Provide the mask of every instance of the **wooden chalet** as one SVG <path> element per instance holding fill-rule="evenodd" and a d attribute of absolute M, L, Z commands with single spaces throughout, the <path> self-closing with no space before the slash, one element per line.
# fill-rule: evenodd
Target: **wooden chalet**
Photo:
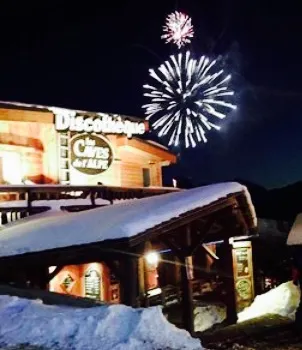
<path fill-rule="evenodd" d="M 235 183 L 219 184 L 185 191 L 172 187 L 163 187 L 162 168 L 177 162 L 176 156 L 163 146 L 147 140 L 148 124 L 140 119 L 121 115 L 74 110 L 16 103 L 0 102 L 0 282 L 20 287 L 36 288 L 114 303 L 123 303 L 133 306 L 144 306 L 177 301 L 183 304 L 183 326 L 193 333 L 193 304 L 197 299 L 208 300 L 209 296 L 204 286 L 209 284 L 212 295 L 227 306 L 227 317 L 230 322 L 236 322 L 236 312 L 251 302 L 254 294 L 251 246 L 248 239 L 250 232 L 256 228 L 255 213 L 247 191 L 243 186 Z"/>
<path fill-rule="evenodd" d="M 45 289 L 52 285 L 54 291 L 59 291 L 54 279 L 61 279 L 60 288 L 76 287 L 75 294 L 95 298 L 95 293 L 104 295 L 103 299 L 109 302 L 120 302 L 133 306 L 150 305 L 150 295 L 159 290 L 159 295 L 163 297 L 165 287 L 178 286 L 179 297 L 183 304 L 183 326 L 193 333 L 193 290 L 201 286 L 197 282 L 209 275 L 202 267 L 201 260 L 206 256 L 215 257 L 215 253 L 206 244 L 219 240 L 223 241 L 219 256 L 220 267 L 218 272 L 222 286 L 219 297 L 227 307 L 228 322 L 236 322 L 236 295 L 233 268 L 234 250 L 233 244 L 237 237 L 248 236 L 256 226 L 255 214 L 247 192 L 240 184 L 226 183 L 156 196 L 103 207 L 77 213 L 46 212 L 5 226 L 0 237 L 0 277 L 2 282 L 22 286 L 37 287 Z M 166 252 L 160 255 L 164 258 L 154 266 L 146 261 L 146 253 Z M 158 275 L 158 281 L 153 285 L 154 269 Z M 81 282 L 83 286 L 84 294 L 81 294 Z M 80 270 L 88 272 L 81 275 Z M 98 291 L 103 287 L 103 292 Z"/>

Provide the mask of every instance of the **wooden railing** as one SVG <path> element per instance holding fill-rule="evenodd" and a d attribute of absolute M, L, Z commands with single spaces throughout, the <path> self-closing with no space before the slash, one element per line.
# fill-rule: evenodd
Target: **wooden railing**
<path fill-rule="evenodd" d="M 0 185 L 0 213 L 1 225 L 4 225 L 11 221 L 15 221 L 21 218 L 50 210 L 52 208 L 47 205 L 47 201 L 75 199 L 86 199 L 87 203 L 83 204 L 66 206 L 61 208 L 68 211 L 73 211 L 86 210 L 97 207 L 102 206 L 97 203 L 97 199 L 102 199 L 109 202 L 107 204 L 113 204 L 115 200 L 125 200 L 142 198 L 174 192 L 180 191 L 180 189 L 163 187 L 131 187 L 105 186 L 101 185 L 97 186 L 50 185 Z M 17 206 L 15 201 L 25 201 Z M 43 202 L 39 206 L 39 200 Z M 5 205 L 1 204 L 6 201 Z"/>

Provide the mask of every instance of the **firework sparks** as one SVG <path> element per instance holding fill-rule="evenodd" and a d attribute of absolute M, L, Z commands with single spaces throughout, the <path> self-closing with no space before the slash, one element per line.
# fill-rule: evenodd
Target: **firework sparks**
<path fill-rule="evenodd" d="M 143 95 L 151 99 L 151 103 L 144 105 L 146 119 L 150 121 L 151 127 L 157 132 L 159 137 L 168 137 L 170 145 L 178 146 L 181 140 L 185 140 L 185 147 L 194 147 L 201 142 L 207 142 L 206 133 L 212 129 L 219 130 L 220 126 L 215 123 L 225 118 L 230 111 L 236 109 L 236 105 L 231 103 L 234 93 L 228 87 L 232 75 L 226 75 L 222 69 L 217 69 L 218 65 L 217 60 L 211 60 L 204 56 L 197 60 L 190 57 L 190 51 L 184 55 L 180 53 L 176 56 L 172 55 L 169 60 L 165 61 L 156 71 L 152 69 L 149 70 L 150 76 L 157 82 L 153 85 L 144 85 L 145 93 Z"/>
<path fill-rule="evenodd" d="M 167 43 L 173 42 L 180 48 L 191 41 L 190 38 L 193 38 L 194 33 L 192 24 L 191 23 L 191 18 L 185 14 L 177 11 L 172 13 L 168 16 L 166 20 L 166 24 L 163 28 L 164 33 L 161 38 L 166 40 L 166 44 Z"/>

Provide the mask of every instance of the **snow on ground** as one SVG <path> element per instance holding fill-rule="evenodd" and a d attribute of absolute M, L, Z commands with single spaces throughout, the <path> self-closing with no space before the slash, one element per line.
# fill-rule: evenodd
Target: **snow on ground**
<path fill-rule="evenodd" d="M 202 332 L 210 328 L 216 324 L 218 324 L 222 322 L 226 319 L 226 310 L 225 306 L 221 305 L 207 305 L 205 306 L 199 306 L 195 307 L 194 312 L 194 328 L 195 332 Z"/>
<path fill-rule="evenodd" d="M 290 281 L 280 285 L 276 288 L 271 290 L 266 293 L 257 296 L 251 306 L 248 307 L 244 310 L 238 314 L 238 322 L 245 321 L 254 318 L 263 316 L 267 314 L 277 314 L 281 316 L 288 317 L 294 319 L 296 310 L 299 304 L 300 298 L 300 288 L 296 286 Z"/>
<path fill-rule="evenodd" d="M 18 224 L 2 229 L 0 237 L 0 256 L 8 256 L 40 251 L 51 249 L 91 243 L 107 240 L 133 237 L 155 226 L 194 209 L 203 207 L 226 197 L 231 194 L 241 192 L 245 195 L 247 200 L 250 204 L 250 211 L 254 216 L 254 209 L 251 203 L 249 194 L 245 187 L 237 183 L 221 183 L 184 191 L 124 202 L 90 210 L 57 217 L 55 212 L 53 216 L 47 216 L 29 220 L 19 220 Z M 256 216 L 254 220 L 256 226 Z"/>
<path fill-rule="evenodd" d="M 202 349 L 200 341 L 191 337 L 188 332 L 177 328 L 166 320 L 160 307 L 154 307 L 146 309 L 135 309 L 122 305 L 101 306 L 85 309 L 68 307 L 43 305 L 41 301 L 35 301 L 8 296 L 0 296 L 0 346 L 14 346 L 22 344 L 29 344 L 53 349 L 76 350 L 131 350 L 182 349 L 193 350 Z"/>

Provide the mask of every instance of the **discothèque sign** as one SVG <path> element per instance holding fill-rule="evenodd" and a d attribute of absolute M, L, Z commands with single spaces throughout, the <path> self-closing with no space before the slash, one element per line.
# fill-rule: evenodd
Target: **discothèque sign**
<path fill-rule="evenodd" d="M 120 116 L 113 116 L 105 114 L 99 114 L 93 117 L 89 116 L 77 115 L 76 113 L 58 112 L 55 115 L 55 127 L 57 131 L 62 132 L 66 132 L 68 131 L 82 133 L 111 134 L 116 134 L 125 135 L 130 138 L 135 135 L 143 135 L 146 131 L 146 122 L 142 121 L 133 121 L 121 118 Z"/>

